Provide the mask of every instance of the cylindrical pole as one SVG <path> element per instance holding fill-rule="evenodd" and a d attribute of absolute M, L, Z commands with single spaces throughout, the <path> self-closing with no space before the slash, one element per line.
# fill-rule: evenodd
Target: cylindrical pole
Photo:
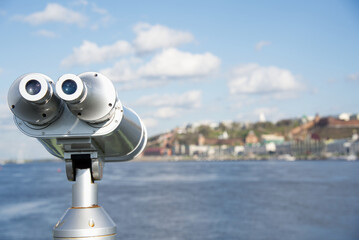
<path fill-rule="evenodd" d="M 91 171 L 88 167 L 87 169 L 76 169 L 76 182 L 72 187 L 72 207 L 90 207 L 97 206 L 98 204 L 98 191 L 97 184 L 93 182 L 92 183 L 91 175 Z"/>
<path fill-rule="evenodd" d="M 76 169 L 76 182 L 72 188 L 72 207 L 67 210 L 64 215 L 55 226 L 53 230 L 53 240 L 71 240 L 75 239 L 82 240 L 115 240 L 116 236 L 116 226 L 110 217 L 102 207 L 98 206 L 98 193 L 97 184 L 92 182 L 91 171 L 88 167 L 87 169 Z"/>

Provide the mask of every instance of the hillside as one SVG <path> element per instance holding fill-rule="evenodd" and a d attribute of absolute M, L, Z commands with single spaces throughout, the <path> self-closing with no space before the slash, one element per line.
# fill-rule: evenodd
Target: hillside
<path fill-rule="evenodd" d="M 218 124 L 200 124 L 196 126 L 189 124 L 183 128 L 178 127 L 167 133 L 154 136 L 149 138 L 147 147 L 159 147 L 170 148 L 174 143 L 182 145 L 199 145 L 203 144 L 212 145 L 242 145 L 259 142 L 266 136 L 276 136 L 280 137 L 285 141 L 295 140 L 300 141 L 307 139 L 311 139 L 323 141 L 330 139 L 339 139 L 350 138 L 355 132 L 359 132 L 359 120 L 350 120 L 346 121 L 337 119 L 332 117 L 325 117 L 321 118 L 318 116 L 310 121 L 303 121 L 303 119 L 287 119 L 281 120 L 275 123 L 269 122 L 244 123 L 236 122 L 226 123 L 222 122 Z"/>

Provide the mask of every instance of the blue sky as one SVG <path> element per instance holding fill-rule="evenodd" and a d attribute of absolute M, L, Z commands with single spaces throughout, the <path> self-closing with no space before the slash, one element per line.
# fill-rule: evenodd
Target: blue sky
<path fill-rule="evenodd" d="M 24 73 L 35 72 L 44 73 L 56 81 L 64 73 L 78 74 L 88 71 L 100 71 L 113 81 L 118 91 L 118 95 L 123 104 L 134 109 L 146 123 L 150 136 L 190 122 L 233 120 L 242 122 L 257 121 L 260 114 L 264 114 L 267 120 L 273 121 L 306 115 L 330 115 L 344 112 L 358 113 L 357 92 L 359 88 L 359 4 L 354 1 L 155 1 L 104 1 L 77 0 L 71 1 L 0 1 L 1 54 L 0 63 L 0 119 L 1 123 L 0 150 L 3 158 L 39 158 L 50 157 L 35 140 L 21 134 L 12 123 L 12 114 L 8 109 L 6 101 L 8 88 L 15 79 Z"/>

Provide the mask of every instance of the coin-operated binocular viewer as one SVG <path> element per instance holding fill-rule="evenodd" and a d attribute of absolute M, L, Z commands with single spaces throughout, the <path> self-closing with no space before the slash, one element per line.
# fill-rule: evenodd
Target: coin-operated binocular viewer
<path fill-rule="evenodd" d="M 49 153 L 65 161 L 68 181 L 76 181 L 72 188 L 72 205 L 54 227 L 53 232 L 53 238 L 57 240 L 76 239 L 84 239 L 109 240 L 115 239 L 116 231 L 116 225 L 103 208 L 98 205 L 98 193 L 96 181 L 102 179 L 104 163 L 130 160 L 142 153 L 147 141 L 147 135 L 145 126 L 134 111 L 122 105 L 118 98 L 114 87 L 111 81 L 100 73 L 92 72 L 87 72 L 79 75 L 67 74 L 60 77 L 56 84 L 47 76 L 37 73 L 26 74 L 18 78 L 11 86 L 8 95 L 8 104 L 14 115 L 14 120 L 17 126 L 24 134 L 38 139 Z"/>

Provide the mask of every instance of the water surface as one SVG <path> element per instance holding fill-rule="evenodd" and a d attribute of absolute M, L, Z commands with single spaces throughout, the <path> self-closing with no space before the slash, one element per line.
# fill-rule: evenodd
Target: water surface
<path fill-rule="evenodd" d="M 241 162 L 163 162 L 147 163 L 141 162 L 109 163 L 105 165 L 104 179 L 99 182 L 99 202 L 116 222 L 118 229 L 118 239 L 134 240 L 151 239 L 155 240 L 182 239 L 212 239 L 220 240 L 243 239 L 298 239 L 355 240 L 359 239 L 359 162 L 329 161 L 299 161 L 293 162 L 271 161 L 243 161 Z M 52 239 L 52 227 L 71 204 L 71 183 L 66 180 L 63 162 L 33 163 L 21 165 L 3 165 L 0 174 L 0 240 L 8 240 L 35 239 L 39 240 Z"/>

